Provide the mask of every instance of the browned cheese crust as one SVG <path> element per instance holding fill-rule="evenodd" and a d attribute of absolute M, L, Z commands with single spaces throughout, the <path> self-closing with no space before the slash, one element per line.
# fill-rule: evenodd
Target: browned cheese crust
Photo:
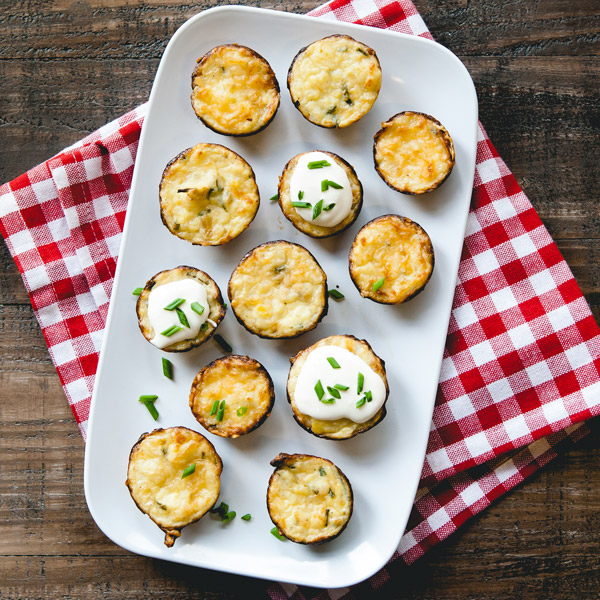
<path fill-rule="evenodd" d="M 417 195 L 429 192 L 440 186 L 449 176 L 455 163 L 455 150 L 451 136 L 444 126 L 434 118 L 422 113 L 406 111 L 394 116 L 386 122 L 382 123 L 382 127 L 375 136 L 373 152 L 376 170 L 388 186 L 402 193 Z"/>
<path fill-rule="evenodd" d="M 280 104 L 280 88 L 274 72 L 267 61 L 259 54 L 250 48 L 236 44 L 229 44 L 215 47 L 197 61 L 197 65 L 192 76 L 192 91 L 191 100 L 194 111 L 200 120 L 208 127 L 218 133 L 233 136 L 245 136 L 257 133 L 266 127 L 274 117 Z"/>
<path fill-rule="evenodd" d="M 303 350 L 290 359 L 291 365 L 287 382 L 287 397 L 292 409 L 295 420 L 305 430 L 318 437 L 336 440 L 342 440 L 351 438 L 372 428 L 386 416 L 386 403 L 389 393 L 389 388 L 387 380 L 384 361 L 375 354 L 370 344 L 351 335 L 334 335 L 323 339 Z M 309 354 L 318 347 L 331 345 L 337 346 L 348 350 L 361 358 L 382 378 L 386 389 L 386 397 L 383 406 L 372 418 L 363 423 L 357 423 L 347 418 L 331 420 L 320 420 L 298 411 L 295 400 L 295 391 L 298 377 Z"/>
<path fill-rule="evenodd" d="M 189 266 L 179 266 L 172 269 L 162 271 L 153 276 L 146 284 L 136 303 L 136 309 L 140 331 L 149 342 L 154 338 L 154 330 L 148 317 L 148 300 L 151 291 L 154 287 L 187 278 L 195 279 L 205 286 L 210 310 L 208 318 L 218 325 L 224 317 L 226 311 L 220 289 L 212 278 L 204 272 Z M 200 330 L 195 338 L 181 341 L 161 349 L 167 352 L 182 352 L 187 351 L 204 343 L 214 334 L 216 327 L 207 321 L 207 328 Z"/>
<path fill-rule="evenodd" d="M 172 234 L 195 245 L 211 246 L 224 244 L 237 237 L 250 225 L 258 210 L 260 199 L 253 170 L 241 156 L 222 145 L 203 143 L 184 150 L 168 163 L 162 175 L 159 192 L 161 217 L 163 222 Z"/>
<path fill-rule="evenodd" d="M 137 507 L 165 532 L 165 546 L 171 547 L 180 534 L 182 528 L 198 520 L 213 507 L 219 496 L 222 463 L 212 444 L 202 435 L 185 427 L 173 427 L 165 429 L 159 429 L 143 434 L 130 452 L 126 484 Z M 185 477 L 181 477 L 185 470 L 189 468 L 195 464 L 193 473 Z"/>
<path fill-rule="evenodd" d="M 244 257 L 233 272 L 229 281 L 228 292 L 232 308 L 237 319 L 248 331 L 264 338 L 291 338 L 296 337 L 316 327 L 327 311 L 328 304 L 326 275 L 310 252 L 300 245 L 281 240 L 265 243 L 255 248 Z"/>
<path fill-rule="evenodd" d="M 316 41 L 299 51 L 292 63 L 288 72 L 287 84 L 293 103 L 305 118 L 316 125 L 327 128 L 342 128 L 351 125 L 368 113 L 377 98 L 381 85 L 381 66 L 373 49 L 347 35 L 333 35 Z"/>
<path fill-rule="evenodd" d="M 235 438 L 248 433 L 261 425 L 271 413 L 275 397 L 272 380 L 265 368 L 257 361 L 247 356 L 230 355 L 217 359 L 199 371 L 193 381 L 189 398 L 189 404 L 194 416 L 202 426 L 210 432 L 223 437 Z"/>
<path fill-rule="evenodd" d="M 399 304 L 411 299 L 423 290 L 432 275 L 434 267 L 434 250 L 429 236 L 421 226 L 405 217 L 390 214 L 382 216 L 366 224 L 358 233 L 352 245 L 349 256 L 349 267 L 351 278 L 362 296 L 383 304 Z M 384 279 L 380 287 L 374 285 Z"/>
<path fill-rule="evenodd" d="M 346 476 L 336 465 L 327 459 L 305 454 L 297 454 L 289 455 L 281 452 L 270 464 L 276 468 L 270 478 L 267 493 L 267 505 L 271 519 L 278 529 L 280 534 L 297 543 L 306 544 L 319 544 L 336 538 L 346 528 L 353 511 L 353 494 L 351 486 Z"/>
<path fill-rule="evenodd" d="M 298 154 L 288 161 L 279 180 L 278 194 L 280 207 L 284 215 L 297 229 L 313 238 L 325 238 L 342 232 L 352 225 L 359 215 L 363 201 L 363 189 L 354 169 L 349 163 L 334 153 L 323 151 L 319 151 L 330 156 L 346 172 L 351 186 L 353 199 L 351 211 L 346 218 L 334 227 L 325 227 L 313 224 L 303 219 L 291 204 L 290 185 L 292 175 L 300 157 L 305 153 Z"/>

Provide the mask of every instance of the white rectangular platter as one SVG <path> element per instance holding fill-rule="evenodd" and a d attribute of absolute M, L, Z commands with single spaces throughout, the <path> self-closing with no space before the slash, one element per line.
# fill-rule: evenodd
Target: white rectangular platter
<path fill-rule="evenodd" d="M 142 555 L 249 576 L 320 587 L 343 587 L 363 580 L 379 570 L 393 554 L 404 531 L 417 488 L 426 447 L 473 183 L 476 146 L 477 100 L 472 80 L 462 63 L 448 50 L 428 40 L 372 28 L 265 10 L 229 6 L 208 10 L 187 21 L 171 39 L 158 69 L 139 146 L 125 228 L 90 416 L 84 478 L 86 498 L 93 518 L 105 534 L 120 546 Z M 197 350 L 181 354 L 164 354 L 144 340 L 136 323 L 134 290 L 156 273 L 182 264 L 200 268 L 213 277 L 225 295 L 230 274 L 244 254 L 261 243 L 278 239 L 293 241 L 309 248 L 327 274 L 330 288 L 338 286 L 347 298 L 341 302 L 330 301 L 329 313 L 316 329 L 294 340 L 262 340 L 244 330 L 230 310 L 218 330 L 237 352 L 259 360 L 274 378 L 276 405 L 269 419 L 257 430 L 233 441 L 206 433 L 193 417 L 188 405 L 189 386 L 198 370 L 223 353 L 212 339 Z M 387 417 L 372 430 L 345 442 L 322 440 L 307 433 L 295 423 L 284 392 L 291 356 L 325 336 L 347 333 L 366 339 L 386 362 L 390 391 Z M 157 427 L 184 425 L 207 435 L 224 462 L 220 499 L 240 514 L 252 513 L 249 522 L 237 518 L 225 525 L 208 515 L 186 529 L 170 550 L 163 545 L 163 534 L 134 504 L 125 485 L 129 451 L 140 435 Z M 158 184 L 167 162 L 184 149 L 201 142 L 221 143 L 243 156 L 254 169 L 262 200 L 257 216 L 246 233 L 221 247 L 197 247 L 175 237 L 161 224 L 158 205 Z M 293 107 L 286 86 L 287 70 L 298 50 L 315 40 L 335 33 L 347 34 L 374 48 L 380 60 L 384 77 L 379 98 L 368 115 L 345 130 L 325 130 L 311 124 Z M 209 130 L 197 119 L 190 105 L 191 75 L 197 59 L 216 45 L 234 42 L 249 46 L 270 61 L 281 86 L 281 106 L 273 122 L 262 133 L 246 138 L 224 137 Z M 314 548 L 274 538 L 265 500 L 272 459 L 280 452 L 313 454 L 332 460 L 349 478 L 355 494 L 354 514 L 346 530 L 334 541 Z M 397 213 L 419 222 L 431 236 L 436 256 L 435 273 L 424 292 L 403 306 L 383 306 L 361 298 L 348 276 L 348 252 L 355 235 L 366 222 L 385 213 Z M 324 240 L 311 239 L 293 228 L 270 197 L 276 193 L 278 178 L 287 160 L 298 153 L 315 149 L 331 150 L 353 164 L 364 187 L 364 205 L 356 223 L 343 234 Z M 456 146 L 456 165 L 449 179 L 436 191 L 420 198 L 402 195 L 388 188 L 373 169 L 372 142 L 381 122 L 404 109 L 429 113 L 447 126 Z M 138 400 L 140 394 L 157 394 L 157 423 Z M 160 357 L 167 356 L 174 362 L 175 381 L 163 377 Z"/>

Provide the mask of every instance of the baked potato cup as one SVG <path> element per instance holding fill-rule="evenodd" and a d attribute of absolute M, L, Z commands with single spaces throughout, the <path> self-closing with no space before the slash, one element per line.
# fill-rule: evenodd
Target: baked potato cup
<path fill-rule="evenodd" d="M 366 224 L 358 233 L 351 247 L 349 255 L 349 269 L 352 280 L 362 296 L 379 303 L 388 304 L 400 304 L 413 298 L 422 291 L 432 276 L 435 260 L 433 247 L 429 236 L 421 226 L 408 218 L 392 214 L 388 214 L 377 218 Z"/>
<path fill-rule="evenodd" d="M 350 520 L 353 510 L 353 494 L 351 485 L 344 473 L 333 463 L 327 459 L 305 454 L 290 454 L 281 453 L 270 464 L 276 468 L 270 478 L 267 493 L 267 505 L 270 517 L 282 535 L 294 542 L 302 544 L 318 544 L 332 540 L 341 534 Z"/>
<path fill-rule="evenodd" d="M 228 290 L 231 306 L 238 321 L 249 331 L 263 338 L 275 339 L 296 337 L 315 328 L 328 311 L 327 279 L 326 275 L 312 254 L 302 246 L 287 241 L 279 240 L 259 245 L 248 253 L 240 262 L 230 277 Z"/>
<path fill-rule="evenodd" d="M 182 528 L 200 519 L 217 501 L 220 491 L 220 478 L 222 470 L 222 462 L 211 443 L 203 435 L 184 427 L 172 427 L 165 429 L 158 429 L 142 435 L 130 452 L 126 484 L 133 500 L 140 511 L 146 514 L 165 534 L 164 544 L 170 548 L 180 535 Z"/>
<path fill-rule="evenodd" d="M 137 300 L 136 307 L 139 329 L 144 336 L 151 344 L 160 332 L 156 332 L 149 317 L 149 306 L 150 294 L 160 286 L 189 279 L 200 283 L 205 288 L 208 307 L 208 313 L 204 315 L 206 319 L 194 337 L 177 341 L 166 346 L 157 345 L 162 350 L 168 352 L 185 352 L 206 342 L 214 333 L 217 327 L 224 317 L 226 310 L 219 287 L 211 277 L 203 271 L 187 266 L 179 266 L 172 269 L 162 271 L 153 276 L 146 284 Z M 186 303 L 180 307 L 189 317 L 195 317 L 189 310 Z"/>
<path fill-rule="evenodd" d="M 196 420 L 208 431 L 221 437 L 236 438 L 252 431 L 261 425 L 271 413 L 275 398 L 272 379 L 264 367 L 257 361 L 247 356 L 229 355 L 218 359 L 206 366 L 197 373 L 192 384 L 189 399 L 189 405 Z"/>
<path fill-rule="evenodd" d="M 288 71 L 287 84 L 293 104 L 308 121 L 325 128 L 344 128 L 354 123 L 364 116 L 372 107 L 378 96 L 381 85 L 381 67 L 375 51 L 368 46 L 346 35 L 333 35 L 316 41 L 300 50 L 294 59 Z"/>
<path fill-rule="evenodd" d="M 294 418 L 299 425 L 308 432 L 318 437 L 334 440 L 345 440 L 367 431 L 379 423 L 386 416 L 386 408 L 385 404 L 389 395 L 389 386 L 387 380 L 384 361 L 376 355 L 369 343 L 364 340 L 360 340 L 351 335 L 334 335 L 322 339 L 300 352 L 290 359 L 291 366 L 288 377 L 286 390 L 288 401 L 292 409 Z M 382 406 L 370 419 L 362 423 L 355 422 L 348 418 L 342 418 L 330 420 L 318 419 L 300 411 L 296 399 L 296 388 L 299 376 L 311 351 L 324 346 L 337 346 L 347 350 L 359 357 L 382 379 L 385 387 L 385 398 Z"/>
<path fill-rule="evenodd" d="M 455 163 L 455 151 L 452 139 L 448 131 L 438 120 L 424 113 L 406 111 L 397 114 L 382 124 L 381 129 L 375 134 L 373 152 L 376 171 L 389 187 L 405 194 L 419 195 L 436 190 L 449 176 Z"/>
<path fill-rule="evenodd" d="M 274 118 L 280 103 L 280 88 L 274 72 L 267 61 L 259 54 L 248 47 L 236 44 L 226 44 L 214 48 L 199 59 L 192 76 L 192 89 L 191 100 L 194 111 L 199 119 L 210 129 L 220 134 L 232 136 L 246 136 L 255 134 L 264 129 Z"/>
<path fill-rule="evenodd" d="M 259 208 L 260 199 L 254 173 L 249 164 L 239 155 L 226 147 L 217 144 L 201 143 L 183 151 L 169 162 L 163 172 L 159 190 L 161 219 L 169 231 L 174 235 L 195 245 L 212 246 L 225 244 L 240 235 L 252 222 Z"/>
<path fill-rule="evenodd" d="M 298 164 L 299 160 L 305 153 L 298 154 L 288 161 L 279 179 L 278 194 L 279 205 L 284 215 L 296 229 L 314 238 L 325 238 L 342 232 L 352 225 L 359 215 L 363 202 L 363 189 L 354 169 L 349 163 L 334 153 L 323 151 L 319 151 L 331 158 L 346 174 L 350 185 L 352 196 L 352 202 L 349 214 L 339 223 L 331 227 L 320 226 L 304 219 L 291 203 L 297 199 L 292 197 L 290 190 L 292 176 Z"/>

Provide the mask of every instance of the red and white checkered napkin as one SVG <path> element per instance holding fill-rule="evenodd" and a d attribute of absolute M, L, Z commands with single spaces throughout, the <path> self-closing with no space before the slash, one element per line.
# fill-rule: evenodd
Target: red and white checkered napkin
<path fill-rule="evenodd" d="M 570 271 L 537 214 L 480 127 L 473 197 L 422 481 L 406 533 L 389 565 L 361 586 L 380 587 L 403 565 L 410 564 L 476 513 L 552 459 L 564 446 L 588 433 L 583 421 L 600 412 L 600 332 Z M 138 141 L 145 110 L 142 106 L 41 165 L 0 188 L 0 230 L 20 270 L 70 404 L 85 437 L 89 408 Z M 349 21 L 431 38 L 410 0 L 336 0 L 311 13 L 324 19 Z M 275 583 L 268 591 L 272 598 L 303 598 L 313 592 Z M 320 597 L 352 598 L 353 589 L 321 592 Z"/>

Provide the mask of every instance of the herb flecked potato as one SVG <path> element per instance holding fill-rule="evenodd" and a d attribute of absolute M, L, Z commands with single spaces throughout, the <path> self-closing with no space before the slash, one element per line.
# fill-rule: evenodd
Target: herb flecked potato
<path fill-rule="evenodd" d="M 267 494 L 267 505 L 270 517 L 282 535 L 294 542 L 302 544 L 318 544 L 332 540 L 341 534 L 350 520 L 353 510 L 353 492 L 349 481 L 342 471 L 333 463 L 327 459 L 305 454 L 288 454 L 282 453 L 270 462 L 276 469 L 270 477 Z"/>
<path fill-rule="evenodd" d="M 170 548 L 180 535 L 182 528 L 200 519 L 217 501 L 220 491 L 220 479 L 222 468 L 222 463 L 212 444 L 202 435 L 185 427 L 171 427 L 166 429 L 159 429 L 143 434 L 131 450 L 129 460 L 126 484 L 135 503 L 141 512 L 145 513 L 165 534 L 165 545 Z"/>

